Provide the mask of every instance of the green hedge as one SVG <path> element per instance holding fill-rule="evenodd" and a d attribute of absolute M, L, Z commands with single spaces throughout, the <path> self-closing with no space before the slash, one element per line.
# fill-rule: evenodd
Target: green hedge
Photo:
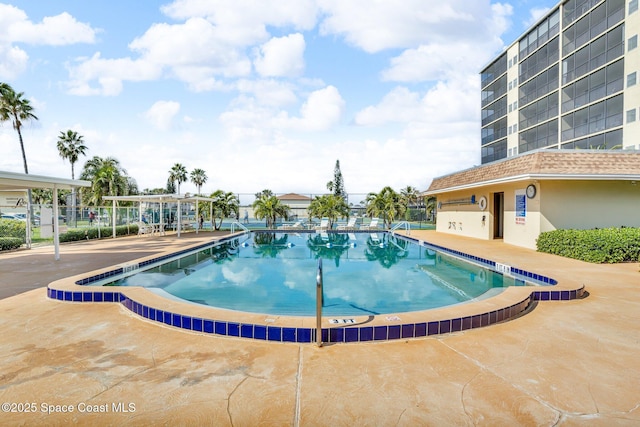
<path fill-rule="evenodd" d="M 615 263 L 633 261 L 640 261 L 640 228 L 606 228 L 604 229 L 576 230 L 572 229 L 551 231 L 541 233 L 537 241 L 537 247 L 538 251 L 595 263 Z"/>
<path fill-rule="evenodd" d="M 26 239 L 26 221 L 15 220 L 9 219 L 0 219 L 0 237 L 7 237 L 16 238 L 20 239 L 21 243 L 25 243 Z"/>
<path fill-rule="evenodd" d="M 23 243 L 23 239 L 14 237 L 0 237 L 0 251 L 7 250 L 11 250 L 19 248 Z"/>
<path fill-rule="evenodd" d="M 84 240 L 97 239 L 98 237 L 98 227 L 89 227 L 91 228 L 73 229 L 69 230 L 65 233 L 60 234 L 60 242 L 68 242 Z M 125 236 L 131 234 L 138 234 L 138 225 L 132 224 L 128 226 L 126 225 L 116 227 L 116 236 Z M 100 237 L 112 237 L 112 227 L 100 227 Z"/>

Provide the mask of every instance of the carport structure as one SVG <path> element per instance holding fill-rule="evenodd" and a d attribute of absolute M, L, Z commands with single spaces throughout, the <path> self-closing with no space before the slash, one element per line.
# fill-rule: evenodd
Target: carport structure
<path fill-rule="evenodd" d="M 182 230 L 182 212 L 181 205 L 185 203 L 195 203 L 195 211 L 197 215 L 199 202 L 210 203 L 211 216 L 213 219 L 213 199 L 207 197 L 197 196 L 192 196 L 188 194 L 169 194 L 147 195 L 111 196 L 104 196 L 103 200 L 112 202 L 112 220 L 113 236 L 115 239 L 116 233 L 116 210 L 118 206 L 118 202 L 132 202 L 138 204 L 138 221 L 142 222 L 142 203 L 158 203 L 160 206 L 159 226 L 160 230 L 164 230 L 165 224 L 163 212 L 163 206 L 170 203 L 177 203 L 176 233 L 179 238 Z M 195 227 L 197 234 L 199 228 Z"/>
<path fill-rule="evenodd" d="M 71 190 L 75 188 L 87 187 L 91 187 L 91 182 L 84 180 L 76 180 L 61 178 L 28 174 L 0 171 L 0 191 L 27 191 L 33 189 L 53 189 L 53 212 L 54 244 L 55 260 L 59 260 L 60 256 L 59 251 L 59 228 L 58 207 L 58 190 Z M 31 236 L 30 219 L 32 216 L 32 206 L 27 201 L 27 216 L 29 219 L 26 228 L 26 240 L 27 248 L 31 248 Z"/>

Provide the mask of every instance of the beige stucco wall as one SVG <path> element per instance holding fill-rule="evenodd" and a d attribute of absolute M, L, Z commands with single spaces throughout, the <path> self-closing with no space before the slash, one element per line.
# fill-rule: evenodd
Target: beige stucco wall
<path fill-rule="evenodd" d="M 488 192 L 483 189 L 483 191 L 461 191 L 446 193 L 437 196 L 438 207 L 437 212 L 436 231 L 450 234 L 454 234 L 483 239 L 489 239 L 492 234 L 492 220 L 490 214 L 491 199 Z M 476 199 L 476 204 L 449 204 L 454 200 L 470 200 L 473 194 Z M 478 202 L 481 196 L 487 197 L 487 208 L 483 211 L 479 210 Z M 484 224 L 482 220 L 483 215 L 485 218 Z"/>
<path fill-rule="evenodd" d="M 485 187 L 472 191 L 460 191 L 440 194 L 437 201 L 443 203 L 438 212 L 436 227 L 436 231 L 489 240 L 494 238 L 496 209 L 494 205 L 494 193 L 504 192 L 503 207 L 503 241 L 506 243 L 529 248 L 535 248 L 537 236 L 540 232 L 540 207 L 541 193 L 539 184 L 535 184 L 538 188 L 536 196 L 532 199 L 526 198 L 526 216 L 516 221 L 516 193 L 520 191 L 524 192 L 526 186 L 534 181 L 521 181 L 523 182 L 500 184 Z M 488 202 L 485 211 L 480 210 L 478 204 L 472 205 L 448 205 L 448 201 L 460 199 L 468 199 L 474 194 L 477 201 L 482 196 L 486 197 Z M 481 221 L 484 215 L 485 220 Z"/>
<path fill-rule="evenodd" d="M 488 186 L 473 190 L 449 192 L 437 195 L 438 202 L 442 202 L 442 206 L 437 212 L 436 231 L 451 234 L 483 239 L 494 239 L 494 194 L 499 191 L 504 193 L 503 241 L 508 244 L 535 249 L 538 236 L 541 232 L 559 229 L 574 228 L 581 229 L 625 226 L 640 227 L 640 182 L 633 184 L 629 181 L 544 180 L 540 181 L 526 181 Z M 525 190 L 528 184 L 534 184 L 537 188 L 537 193 L 533 199 L 526 197 L 526 217 L 516 220 L 516 192 Z M 487 209 L 483 212 L 479 209 L 478 204 L 446 204 L 452 200 L 470 199 L 473 194 L 477 200 L 482 196 L 488 197 Z M 485 222 L 481 221 L 484 214 Z"/>
<path fill-rule="evenodd" d="M 623 226 L 640 227 L 640 181 L 634 185 L 629 181 L 544 181 L 541 185 L 541 201 L 543 215 L 541 219 L 541 231 L 548 231 L 556 229 L 571 228 L 585 229 L 598 227 Z"/>

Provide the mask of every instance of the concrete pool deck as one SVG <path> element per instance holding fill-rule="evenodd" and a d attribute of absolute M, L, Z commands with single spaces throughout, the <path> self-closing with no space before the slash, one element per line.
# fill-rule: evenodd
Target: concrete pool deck
<path fill-rule="evenodd" d="M 60 261 L 53 261 L 53 247 L 0 254 L 0 323 L 3 337 L 0 349 L 0 401 L 3 405 L 2 425 L 117 425 L 121 424 L 150 425 L 349 425 L 638 425 L 640 421 L 640 276 L 638 264 L 594 265 L 493 242 L 437 234 L 432 231 L 412 231 L 411 237 L 548 275 L 560 281 L 585 284 L 588 297 L 574 301 L 539 301 L 531 311 L 516 319 L 482 328 L 424 338 L 383 342 L 328 345 L 277 343 L 199 334 L 170 328 L 141 319 L 119 304 L 63 302 L 47 299 L 45 285 L 54 280 L 158 253 L 190 243 L 212 239 L 211 233 L 189 233 L 180 238 L 147 236 L 62 245 Z"/>

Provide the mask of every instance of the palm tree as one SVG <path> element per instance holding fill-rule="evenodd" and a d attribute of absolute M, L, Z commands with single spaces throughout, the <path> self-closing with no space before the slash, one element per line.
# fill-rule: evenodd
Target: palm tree
<path fill-rule="evenodd" d="M 177 163 L 169 170 L 169 180 L 173 182 L 177 182 L 177 194 L 180 194 L 180 184 L 187 181 L 187 171 L 184 165 L 180 164 L 181 163 Z"/>
<path fill-rule="evenodd" d="M 239 210 L 239 201 L 235 194 L 229 192 L 225 192 L 221 190 L 217 190 L 209 196 L 215 201 L 212 202 L 213 206 L 213 215 L 212 222 L 215 230 L 219 230 L 224 219 L 229 217 L 233 214 L 238 218 Z M 217 218 L 221 221 L 217 224 L 216 218 Z"/>
<path fill-rule="evenodd" d="M 197 168 L 196 167 L 191 173 L 190 177 L 192 182 L 196 185 L 197 189 L 197 193 L 200 194 L 202 185 L 207 182 L 208 177 L 207 177 L 206 173 L 203 169 Z"/>
<path fill-rule="evenodd" d="M 288 218 L 289 207 L 281 202 L 276 196 L 263 194 L 261 197 L 256 199 L 252 205 L 256 219 L 265 219 L 267 228 L 274 228 L 277 218 L 280 217 Z"/>
<path fill-rule="evenodd" d="M 405 219 L 407 220 L 411 219 L 409 217 L 410 212 L 409 210 L 410 206 L 414 206 L 417 204 L 419 197 L 419 192 L 416 188 L 411 186 L 407 186 L 400 191 L 402 203 L 404 204 L 405 214 Z"/>
<path fill-rule="evenodd" d="M 135 194 L 137 191 L 137 185 L 134 179 L 128 176 L 125 170 L 121 166 L 118 160 L 112 157 L 102 158 L 95 156 L 86 162 L 82 172 L 80 178 L 92 182 L 91 193 L 83 196 L 85 204 L 96 206 L 102 204 L 102 196 L 114 196 Z"/>
<path fill-rule="evenodd" d="M 24 92 L 16 93 L 12 87 L 6 83 L 0 82 L 0 123 L 4 121 L 11 121 L 14 128 L 18 134 L 22 155 L 25 174 L 29 174 L 23 138 L 21 131 L 23 121 L 34 120 L 39 120 L 33 113 L 33 108 L 28 100 L 24 98 Z M 29 207 L 30 212 L 32 203 L 32 192 L 30 188 L 27 191 Z M 29 236 L 27 239 L 27 248 L 31 245 Z M 33 222 L 32 213 L 28 214 Z"/>
<path fill-rule="evenodd" d="M 25 173 L 28 174 L 28 168 L 21 129 L 24 121 L 31 120 L 39 120 L 33 113 L 33 108 L 28 100 L 24 98 L 24 92 L 16 93 L 11 86 L 5 83 L 0 83 L 0 121 L 12 121 L 13 128 L 17 131 L 21 148 Z"/>
<path fill-rule="evenodd" d="M 308 211 L 310 216 L 320 218 L 327 217 L 329 220 L 329 230 L 333 227 L 334 222 L 339 218 L 348 217 L 349 215 L 349 207 L 343 197 L 332 194 L 327 195 L 318 196 L 313 199 L 309 206 Z"/>
<path fill-rule="evenodd" d="M 60 156 L 64 159 L 69 160 L 71 167 L 71 171 L 72 179 L 75 179 L 74 172 L 74 165 L 78 160 L 80 155 L 84 155 L 87 148 L 84 144 L 83 137 L 76 132 L 69 129 L 66 133 L 61 131 L 58 139 L 57 146 Z"/>
<path fill-rule="evenodd" d="M 375 217 L 379 217 L 383 218 L 386 228 L 390 228 L 392 223 L 396 218 L 401 216 L 404 212 L 405 207 L 401 200 L 401 196 L 391 188 L 387 186 L 383 188 L 380 193 L 368 193 L 366 200 L 366 214 Z"/>
<path fill-rule="evenodd" d="M 65 133 L 61 131 L 58 140 L 57 147 L 60 155 L 63 159 L 67 159 L 71 164 L 71 171 L 72 179 L 75 179 L 74 170 L 74 164 L 77 162 L 80 155 L 84 155 L 87 148 L 84 144 L 83 136 L 70 129 Z M 71 220 L 73 224 L 75 224 L 76 214 L 76 198 L 75 187 L 72 187 L 71 197 L 72 209 L 72 216 Z"/>

